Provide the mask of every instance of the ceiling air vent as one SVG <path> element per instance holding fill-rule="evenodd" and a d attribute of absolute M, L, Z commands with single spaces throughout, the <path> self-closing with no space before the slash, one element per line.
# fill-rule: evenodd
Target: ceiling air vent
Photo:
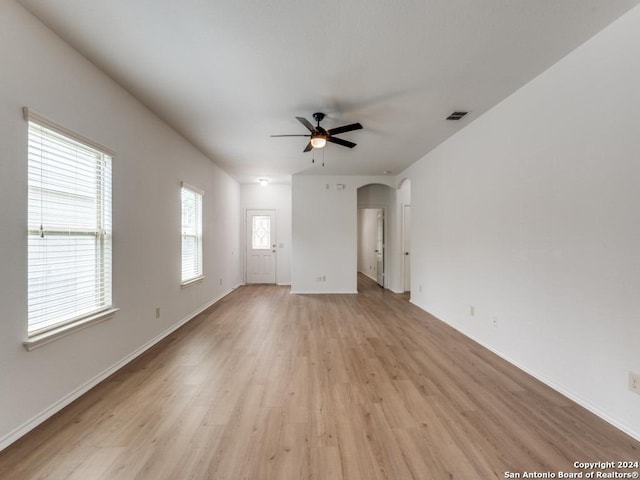
<path fill-rule="evenodd" d="M 446 118 L 446 120 L 457 120 L 455 121 L 462 119 L 466 114 L 467 116 L 468 112 L 460 111 L 455 111 Z"/>

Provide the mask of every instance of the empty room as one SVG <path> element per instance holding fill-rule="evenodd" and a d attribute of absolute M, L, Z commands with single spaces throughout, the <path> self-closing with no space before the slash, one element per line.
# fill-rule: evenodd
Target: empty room
<path fill-rule="evenodd" d="M 0 12 L 0 478 L 12 480 L 303 479 L 358 480 L 552 478 L 638 478 L 640 470 L 640 234 L 640 0 L 424 0 L 420 1 L 198 0 L 2 0 Z"/>

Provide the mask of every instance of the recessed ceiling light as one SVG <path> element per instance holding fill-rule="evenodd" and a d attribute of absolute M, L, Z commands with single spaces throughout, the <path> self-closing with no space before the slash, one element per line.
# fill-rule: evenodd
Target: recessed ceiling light
<path fill-rule="evenodd" d="M 259 184 L 262 186 L 267 186 L 269 183 L 269 179 L 267 178 L 260 178 L 259 180 Z"/>
<path fill-rule="evenodd" d="M 388 175 L 386 174 L 390 174 L 393 172 L 389 170 L 385 170 L 384 172 L 383 170 L 383 174 Z"/>
<path fill-rule="evenodd" d="M 459 120 L 463 118 L 464 116 L 468 114 L 468 112 L 464 111 L 455 111 L 447 117 L 446 120 Z"/>

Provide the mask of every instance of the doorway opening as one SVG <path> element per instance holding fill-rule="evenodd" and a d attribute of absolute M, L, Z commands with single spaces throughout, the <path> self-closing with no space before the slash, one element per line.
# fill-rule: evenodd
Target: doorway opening
<path fill-rule="evenodd" d="M 393 218 L 389 219 L 389 215 L 395 204 L 395 192 L 390 186 L 383 184 L 368 184 L 358 188 L 357 195 L 357 228 L 358 232 L 357 245 L 357 271 L 375 281 L 380 287 L 389 288 L 389 259 L 388 255 L 389 239 L 389 227 L 393 222 Z"/>
<path fill-rule="evenodd" d="M 358 272 L 363 274 L 377 282 L 379 286 L 384 287 L 384 255 L 385 251 L 384 222 L 385 216 L 383 208 L 358 208 Z"/>

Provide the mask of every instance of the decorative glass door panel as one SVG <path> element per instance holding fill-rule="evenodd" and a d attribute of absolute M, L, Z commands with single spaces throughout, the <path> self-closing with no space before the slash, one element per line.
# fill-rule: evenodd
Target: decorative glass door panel
<path fill-rule="evenodd" d="M 252 248 L 255 250 L 266 250 L 272 248 L 271 237 L 271 216 L 259 215 L 252 215 L 252 230 L 251 234 L 252 240 Z"/>

